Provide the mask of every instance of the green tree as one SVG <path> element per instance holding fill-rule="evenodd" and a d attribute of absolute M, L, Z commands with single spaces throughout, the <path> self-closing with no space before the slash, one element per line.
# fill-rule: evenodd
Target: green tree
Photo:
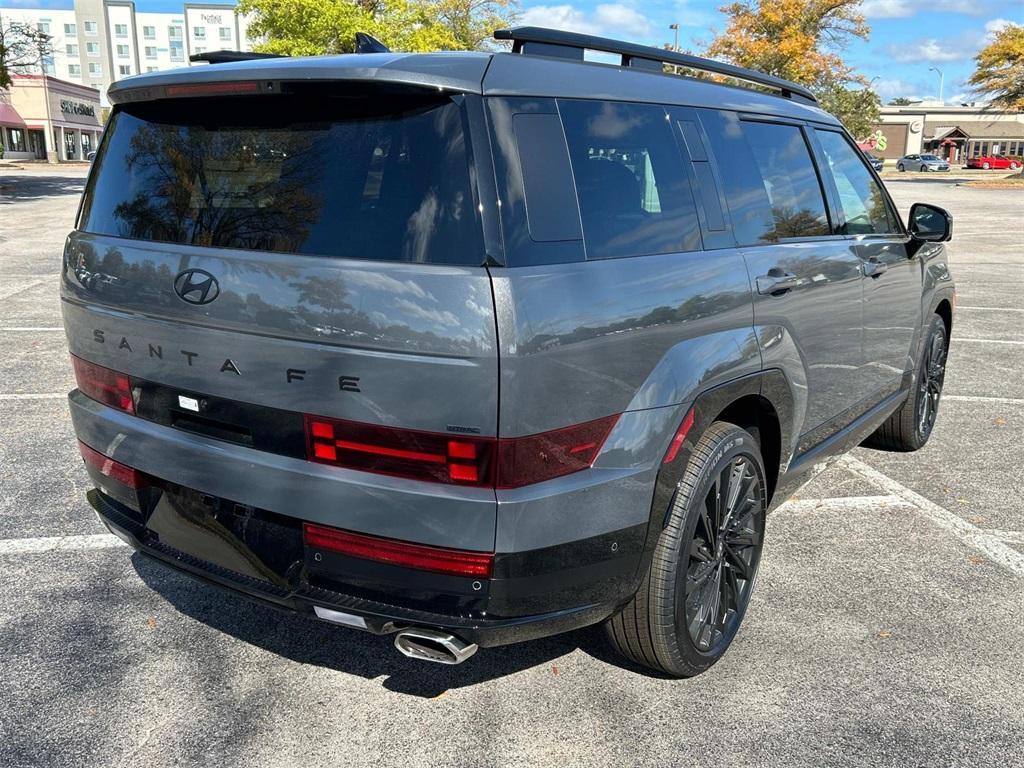
<path fill-rule="evenodd" d="M 251 34 L 263 38 L 256 50 L 289 55 L 312 55 L 353 52 L 356 32 L 365 32 L 375 36 L 394 50 L 413 51 L 456 50 L 483 47 L 493 28 L 510 24 L 516 14 L 513 0 L 284 0 L 239 0 L 238 12 L 252 14 Z"/>
<path fill-rule="evenodd" d="M 860 10 L 861 0 L 741 0 L 719 9 L 730 17 L 727 28 L 711 42 L 706 51 L 707 55 L 806 85 L 815 93 L 824 108 L 836 115 L 857 136 L 862 136 L 879 115 L 879 97 L 868 88 L 866 79 L 854 71 L 839 55 L 851 39 L 868 39 L 870 31 Z"/>
<path fill-rule="evenodd" d="M 898 97 L 889 101 L 889 105 L 894 106 L 908 106 L 914 103 L 910 98 L 904 97 Z"/>
<path fill-rule="evenodd" d="M 968 81 L 976 93 L 991 98 L 992 105 L 1008 109 L 1024 110 L 1024 26 L 1010 24 L 998 32 L 993 41 L 979 52 L 975 58 L 976 69 Z"/>
<path fill-rule="evenodd" d="M 12 74 L 27 71 L 39 66 L 42 60 L 53 55 L 52 37 L 40 31 L 32 25 L 11 21 L 5 22 L 0 17 L 0 89 L 10 88 Z"/>
<path fill-rule="evenodd" d="M 843 83 L 822 81 L 812 87 L 821 107 L 841 120 L 849 132 L 859 140 L 868 136 L 880 115 L 880 99 L 876 92 L 867 87 L 848 87 Z"/>

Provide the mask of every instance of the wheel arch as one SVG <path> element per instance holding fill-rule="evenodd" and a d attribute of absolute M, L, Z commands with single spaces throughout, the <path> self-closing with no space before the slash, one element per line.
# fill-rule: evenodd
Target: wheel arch
<path fill-rule="evenodd" d="M 658 536 L 666 523 L 677 486 L 702 434 L 716 421 L 726 421 L 750 431 L 752 427 L 757 431 L 755 435 L 762 447 L 762 459 L 765 466 L 769 506 L 781 475 L 785 472 L 792 457 L 796 431 L 794 397 L 787 378 L 781 370 L 770 369 L 729 381 L 701 392 L 680 419 L 680 427 L 692 417 L 692 423 L 672 460 L 663 462 L 657 473 L 644 552 L 637 574 L 637 585 L 648 567 Z"/>
<path fill-rule="evenodd" d="M 947 298 L 942 298 L 934 308 L 934 313 L 939 315 L 945 325 L 948 338 L 952 331 L 953 315 L 952 302 Z"/>

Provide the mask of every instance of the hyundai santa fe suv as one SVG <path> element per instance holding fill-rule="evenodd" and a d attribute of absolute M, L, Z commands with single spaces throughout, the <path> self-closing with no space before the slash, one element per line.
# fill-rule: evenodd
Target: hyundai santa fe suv
<path fill-rule="evenodd" d="M 340 625 L 390 637 L 405 656 L 458 664 L 478 650 L 603 623 L 616 649 L 635 662 L 677 677 L 698 674 L 720 658 L 734 637 L 751 598 L 765 541 L 765 517 L 823 462 L 861 443 L 899 452 L 921 448 L 933 430 L 941 391 L 955 295 L 944 252 L 952 221 L 942 209 L 916 203 L 905 227 L 885 189 L 843 127 L 802 86 L 716 62 L 606 39 L 533 28 L 497 32 L 513 46 L 503 53 L 366 53 L 306 59 L 262 58 L 123 79 L 109 88 L 113 108 L 64 257 L 61 304 L 78 387 L 69 394 L 71 416 L 94 488 L 87 496 L 106 527 L 146 555 L 208 583 Z M 755 83 L 760 90 L 664 74 L 665 62 Z M 586 48 L 620 56 L 619 65 L 584 62 Z"/>

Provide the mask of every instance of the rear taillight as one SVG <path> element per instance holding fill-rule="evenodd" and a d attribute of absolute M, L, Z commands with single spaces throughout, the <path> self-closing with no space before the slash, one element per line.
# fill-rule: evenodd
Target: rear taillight
<path fill-rule="evenodd" d="M 325 550 L 363 559 L 423 570 L 470 577 L 489 578 L 492 574 L 494 554 L 435 547 L 364 535 L 305 522 L 303 530 L 305 544 L 311 548 Z"/>
<path fill-rule="evenodd" d="M 100 366 L 72 355 L 72 363 L 78 388 L 82 393 L 95 400 L 129 413 L 135 413 L 130 382 L 128 375 Z"/>
<path fill-rule="evenodd" d="M 618 418 L 614 415 L 566 428 L 519 438 L 477 438 L 391 428 L 314 416 L 306 416 L 307 458 L 312 461 L 353 469 L 437 482 L 507 489 L 524 486 L 579 471 L 592 465 Z"/>
<path fill-rule="evenodd" d="M 492 482 L 494 442 L 488 439 L 456 437 L 443 434 L 389 428 L 348 421 L 306 416 L 307 456 L 312 461 L 366 471 L 439 482 L 489 486 Z"/>
<path fill-rule="evenodd" d="M 114 460 L 97 451 L 79 440 L 79 449 L 85 462 L 99 470 L 102 474 L 132 489 L 141 489 L 147 487 L 148 483 L 144 474 L 135 469 Z"/>
<path fill-rule="evenodd" d="M 591 466 L 598 455 L 608 436 L 618 419 L 618 414 L 556 430 L 518 438 L 499 440 L 499 457 L 496 487 L 506 489 L 516 488 L 576 472 Z"/>

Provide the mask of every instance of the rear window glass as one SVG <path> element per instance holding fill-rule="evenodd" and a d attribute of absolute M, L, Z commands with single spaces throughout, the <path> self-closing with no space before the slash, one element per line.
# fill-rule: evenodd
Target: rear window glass
<path fill-rule="evenodd" d="M 585 247 L 588 258 L 610 258 L 697 250 L 702 247 L 696 209 L 679 150 L 663 107 L 606 102 L 560 101 L 559 106 L 569 150 L 582 220 Z"/>
<path fill-rule="evenodd" d="M 384 97 L 276 96 L 261 98 L 183 99 L 124 106 L 111 117 L 106 143 L 86 193 L 80 226 L 86 232 L 150 241 L 364 259 L 478 265 L 483 259 L 480 225 L 473 197 L 462 110 L 448 99 L 388 95 Z"/>

